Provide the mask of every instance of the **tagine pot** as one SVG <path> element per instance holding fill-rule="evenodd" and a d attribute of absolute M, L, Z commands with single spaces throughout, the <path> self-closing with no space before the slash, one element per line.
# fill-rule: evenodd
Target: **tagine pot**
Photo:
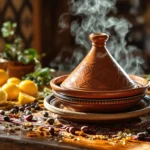
<path fill-rule="evenodd" d="M 50 84 L 53 91 L 55 97 L 61 101 L 66 107 L 71 108 L 75 111 L 92 112 L 118 112 L 125 111 L 129 109 L 135 105 L 145 96 L 149 83 L 146 79 L 133 75 L 128 75 L 123 69 L 110 54 L 106 47 L 106 42 L 108 38 L 108 35 L 103 33 L 94 34 L 90 34 L 90 39 L 92 42 L 92 47 L 89 52 L 86 56 L 81 62 L 69 75 L 57 77 L 50 81 Z"/>
<path fill-rule="evenodd" d="M 130 79 L 126 72 L 122 69 L 109 52 L 106 48 L 106 42 L 108 38 L 108 35 L 103 33 L 99 33 L 101 34 L 92 34 L 91 33 L 90 38 L 92 42 L 92 47 L 90 51 L 80 64 L 76 67 L 74 71 L 65 79 L 61 85 L 63 88 L 75 90 L 90 91 L 112 91 L 135 88 L 134 87 L 136 86 L 134 82 Z"/>

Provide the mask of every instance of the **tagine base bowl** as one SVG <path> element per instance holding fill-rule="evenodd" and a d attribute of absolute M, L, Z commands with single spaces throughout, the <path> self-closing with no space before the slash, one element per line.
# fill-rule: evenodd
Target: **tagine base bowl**
<path fill-rule="evenodd" d="M 56 77 L 50 81 L 51 88 L 58 93 L 62 93 L 61 94 L 73 97 L 82 98 L 97 98 L 101 99 L 101 98 L 105 99 L 114 98 L 123 98 L 138 95 L 146 93 L 147 89 L 149 85 L 149 82 L 145 79 L 141 77 L 134 75 L 129 75 L 130 78 L 134 81 L 137 86 L 133 88 L 129 89 L 120 90 L 110 91 L 90 91 L 82 90 L 68 89 L 61 87 L 62 82 L 69 76 L 67 75 L 61 75 L 63 76 Z"/>
<path fill-rule="evenodd" d="M 63 105 L 70 110 L 80 112 L 89 112 L 96 113 L 94 112 L 105 113 L 111 113 L 122 112 L 126 111 L 130 109 L 140 101 L 145 95 L 145 93 L 143 94 L 138 95 L 129 97 L 121 98 L 102 99 L 90 99 L 71 97 L 58 93 L 53 90 L 54 91 L 52 91 L 55 97 L 59 100 L 60 100 Z"/>
<path fill-rule="evenodd" d="M 119 113 L 96 113 L 80 112 L 76 112 L 65 107 L 61 101 L 56 98 L 55 98 L 53 94 L 52 94 L 48 96 L 44 99 L 44 107 L 48 110 L 58 115 L 58 118 L 61 118 L 70 121 L 84 123 L 101 123 L 118 122 L 124 120 L 136 119 L 137 118 L 146 114 L 150 113 L 150 100 L 147 96 L 142 99 L 141 100 L 141 101 L 136 104 L 133 108 L 125 112 Z"/>

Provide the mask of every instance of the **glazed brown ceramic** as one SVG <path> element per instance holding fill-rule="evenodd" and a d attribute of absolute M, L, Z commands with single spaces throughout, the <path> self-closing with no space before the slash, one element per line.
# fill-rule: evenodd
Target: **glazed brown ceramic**
<path fill-rule="evenodd" d="M 80 98 L 112 98 L 131 97 L 129 96 L 139 95 L 145 93 L 146 93 L 147 89 L 149 85 L 149 82 L 145 79 L 141 77 L 133 75 L 129 75 L 130 79 L 135 82 L 137 86 L 136 87 L 132 89 L 128 89 L 112 91 L 84 91 L 78 90 L 66 89 L 60 86 L 63 81 L 67 78 L 67 75 L 63 75 L 55 78 L 50 81 L 51 88 L 57 92 L 58 93 L 60 93 L 64 95 L 69 96 Z"/>
<path fill-rule="evenodd" d="M 65 107 L 71 110 L 81 112 L 91 112 L 108 113 L 112 112 L 114 113 L 119 112 L 123 112 L 129 110 L 131 108 L 142 99 L 145 95 L 145 93 L 143 94 L 138 95 L 129 97 L 121 98 L 102 99 L 90 99 L 71 97 L 63 95 L 54 91 L 53 92 L 54 96 L 58 99 L 63 103 Z"/>
<path fill-rule="evenodd" d="M 103 33 L 95 34 L 91 33 L 90 38 L 92 42 L 92 47 L 88 54 L 87 55 L 83 60 L 67 78 L 62 82 L 61 86 L 66 89 L 78 90 L 83 91 L 112 91 L 128 89 L 133 89 L 136 85 L 129 77 L 128 75 L 114 59 L 111 55 L 107 49 L 105 45 L 108 38 L 108 35 Z"/>
<path fill-rule="evenodd" d="M 51 96 L 47 96 L 44 100 L 44 104 L 45 108 L 65 119 L 73 121 L 85 123 L 85 122 L 92 123 L 101 123 L 101 121 L 114 121 L 126 119 L 133 118 L 141 116 L 150 112 L 150 102 L 148 98 L 148 100 L 144 98 L 139 103 L 134 106 L 134 110 L 131 109 L 130 111 L 121 113 L 111 113 L 107 114 L 101 113 L 95 113 L 77 112 L 73 111 L 66 108 L 62 105 L 62 101 L 59 100 L 50 95 Z"/>

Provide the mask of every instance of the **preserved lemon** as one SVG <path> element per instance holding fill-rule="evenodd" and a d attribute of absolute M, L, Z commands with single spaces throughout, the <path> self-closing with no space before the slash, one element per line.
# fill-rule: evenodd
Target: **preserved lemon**
<path fill-rule="evenodd" d="M 22 105 L 34 102 L 35 98 L 34 97 L 21 92 L 19 94 L 18 101 L 20 102 L 18 103 Z"/>
<path fill-rule="evenodd" d="M 19 85 L 19 87 L 21 92 L 32 96 L 36 96 L 36 95 L 38 92 L 38 87 L 37 86 L 33 81 L 29 80 L 26 80 L 22 81 Z"/>
<path fill-rule="evenodd" d="M 17 99 L 20 91 L 18 86 L 16 84 L 12 83 L 7 83 L 2 86 L 2 90 L 7 93 L 8 99 L 8 100 L 12 100 Z"/>
<path fill-rule="evenodd" d="M 7 82 L 8 83 L 13 83 L 19 85 L 21 81 L 20 79 L 15 77 L 12 77 L 8 79 Z"/>
<path fill-rule="evenodd" d="M 2 86 L 5 82 L 6 84 L 6 82 L 8 78 L 8 74 L 2 69 L 0 69 L 0 86 Z"/>

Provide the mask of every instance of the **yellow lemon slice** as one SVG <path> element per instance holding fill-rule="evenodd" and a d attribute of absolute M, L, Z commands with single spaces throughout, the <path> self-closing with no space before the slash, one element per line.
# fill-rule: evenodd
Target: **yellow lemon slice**
<path fill-rule="evenodd" d="M 0 86 L 2 86 L 5 82 L 6 84 L 6 82 L 8 78 L 8 74 L 2 69 L 0 69 Z"/>
<path fill-rule="evenodd" d="M 20 79 L 15 77 L 12 77 L 8 79 L 7 82 L 8 83 L 13 83 L 17 85 L 19 85 L 21 81 Z"/>
<path fill-rule="evenodd" d="M 21 92 L 19 94 L 18 101 L 20 102 L 18 103 L 22 105 L 34 102 L 35 98 L 34 97 Z"/>
<path fill-rule="evenodd" d="M 27 94 L 31 96 L 36 96 L 36 95 L 38 92 L 38 87 L 37 86 L 33 81 L 29 80 L 26 80 L 22 81 L 19 85 L 20 91 L 23 93 Z"/>
<path fill-rule="evenodd" d="M 8 100 L 13 100 L 17 99 L 20 91 L 19 87 L 15 84 L 13 83 L 7 83 L 2 86 L 2 90 L 7 93 L 8 97 Z"/>
<path fill-rule="evenodd" d="M 7 93 L 1 89 L 0 90 L 0 104 L 7 100 Z"/>

